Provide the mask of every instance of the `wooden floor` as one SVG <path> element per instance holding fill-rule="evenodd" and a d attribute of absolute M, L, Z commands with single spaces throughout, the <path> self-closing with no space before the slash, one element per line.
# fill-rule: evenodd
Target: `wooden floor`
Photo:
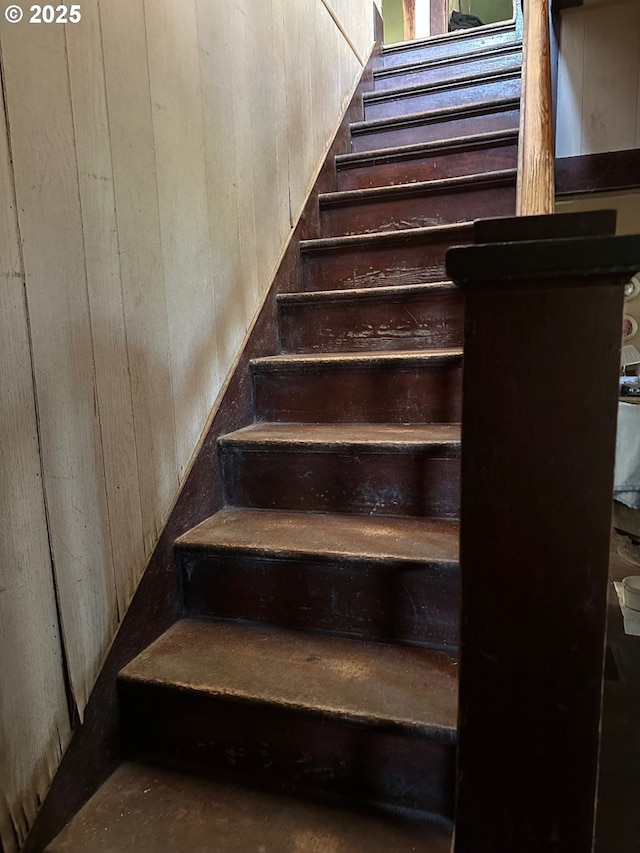
<path fill-rule="evenodd" d="M 640 848 L 640 637 L 627 636 L 623 629 L 621 612 L 615 591 L 611 583 L 608 619 L 608 641 L 617 673 L 605 678 L 598 813 L 596 827 L 596 842 L 595 853 L 636 853 Z M 615 582 L 629 575 L 640 574 L 640 547 L 629 546 L 629 539 L 613 533 L 609 577 Z"/>

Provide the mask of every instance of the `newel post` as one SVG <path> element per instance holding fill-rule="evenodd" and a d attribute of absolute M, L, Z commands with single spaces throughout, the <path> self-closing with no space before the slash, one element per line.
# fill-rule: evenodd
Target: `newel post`
<path fill-rule="evenodd" d="M 448 276 L 465 291 L 465 336 L 462 453 L 461 563 L 462 590 L 458 775 L 455 853 L 590 853 L 592 846 L 598 753 L 621 325 L 624 283 L 640 265 L 640 236 L 593 236 L 611 231 L 616 215 L 604 214 L 530 217 L 476 223 L 476 245 L 451 249 L 447 257 Z"/>

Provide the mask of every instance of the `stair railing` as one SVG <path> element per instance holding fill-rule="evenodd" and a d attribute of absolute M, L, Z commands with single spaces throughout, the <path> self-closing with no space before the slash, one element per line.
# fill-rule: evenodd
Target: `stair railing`
<path fill-rule="evenodd" d="M 465 293 L 460 562 L 461 585 L 460 662 L 455 853 L 592 853 L 594 842 L 618 383 L 624 283 L 640 265 L 640 236 L 615 236 L 615 211 L 555 216 L 548 0 L 524 0 L 524 68 L 516 218 L 475 222 L 473 245 L 451 249 L 447 255 L 447 274 Z"/>
<path fill-rule="evenodd" d="M 549 19 L 549 0 L 523 0 L 523 55 L 522 76 L 516 212 L 520 215 L 551 214 L 554 210 L 555 201 L 554 178 L 554 153 L 551 68 L 551 49 Z"/>
<path fill-rule="evenodd" d="M 594 836 L 619 366 L 624 283 L 640 265 L 640 236 L 599 236 L 611 230 L 616 213 L 604 211 L 604 221 L 595 222 L 583 213 L 475 222 L 475 245 L 450 249 L 447 258 L 447 274 L 465 293 L 460 556 L 461 594 L 459 707 L 455 853 L 591 853 Z"/>

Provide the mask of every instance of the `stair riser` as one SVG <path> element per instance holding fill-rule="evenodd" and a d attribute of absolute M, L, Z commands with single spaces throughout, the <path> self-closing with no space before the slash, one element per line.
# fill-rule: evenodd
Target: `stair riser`
<path fill-rule="evenodd" d="M 227 505 L 271 509 L 337 512 L 455 518 L 459 511 L 459 458 L 456 451 L 437 448 L 402 453 L 383 450 L 377 452 L 343 449 L 318 450 L 305 448 L 248 450 L 226 446 L 221 452 L 224 481 L 226 485 Z"/>
<path fill-rule="evenodd" d="M 120 696 L 127 728 L 125 734 L 126 751 L 130 758 L 150 763 L 190 769 L 202 774 L 303 793 L 324 794 L 413 809 L 452 818 L 455 751 L 453 744 L 433 743 L 422 733 L 403 726 L 377 726 L 373 723 L 343 720 L 316 713 L 218 697 L 204 697 L 185 691 L 172 690 L 152 685 L 135 685 L 124 682 L 120 686 Z"/>
<path fill-rule="evenodd" d="M 462 374 L 461 359 L 452 363 L 422 368 L 379 366 L 325 370 L 254 370 L 254 398 L 257 419 L 267 421 L 321 423 L 453 423 L 461 421 L 461 392 Z"/>
<path fill-rule="evenodd" d="M 374 75 L 374 91 L 381 91 L 408 86 L 433 84 L 446 82 L 453 77 L 489 74 L 502 71 L 522 62 L 522 53 L 520 49 L 512 49 L 496 56 L 460 58 L 455 62 L 430 67 L 426 65 L 397 72 L 380 72 Z"/>
<path fill-rule="evenodd" d="M 472 52 L 511 44 L 517 39 L 513 28 L 506 28 L 490 34 L 470 34 L 466 33 L 462 36 L 450 37 L 439 42 L 430 44 L 426 47 L 418 43 L 414 46 L 392 51 L 385 51 L 378 61 L 378 67 L 386 69 L 394 68 L 421 61 L 427 61 L 466 55 Z"/>
<path fill-rule="evenodd" d="M 458 643 L 458 567 L 438 565 L 427 567 L 424 563 L 364 562 L 347 559 L 330 560 L 291 558 L 178 551 L 177 556 L 183 575 L 186 611 L 190 615 L 254 621 L 295 629 L 327 631 L 387 642 L 399 641 L 452 650 Z"/>
<path fill-rule="evenodd" d="M 310 305 L 292 304 L 280 306 L 280 331 L 282 348 L 287 353 L 392 350 L 461 347 L 463 339 L 463 323 L 464 305 L 462 296 L 458 291 L 419 297 L 403 296 L 376 302 L 355 297 L 348 302 L 344 300 Z"/>
<path fill-rule="evenodd" d="M 463 85 L 442 87 L 432 90 L 420 90 L 401 96 L 391 94 L 387 97 L 364 97 L 364 116 L 366 121 L 407 115 L 412 113 L 478 103 L 490 99 L 519 97 L 520 91 L 520 77 L 518 73 L 510 77 L 501 77 L 492 81 L 467 81 Z"/>
<path fill-rule="evenodd" d="M 386 159 L 374 164 L 368 161 L 360 165 L 351 164 L 337 165 L 337 190 L 362 189 L 390 185 L 455 177 L 505 169 L 515 168 L 517 164 L 517 143 L 515 139 L 503 144 L 474 148 L 456 148 L 432 154 L 412 154 L 396 159 Z"/>
<path fill-rule="evenodd" d="M 514 104 L 498 108 L 491 108 L 475 110 L 465 114 L 448 118 L 440 118 L 430 121 L 364 128 L 360 127 L 352 130 L 352 152 L 362 152 L 375 150 L 387 147 L 394 147 L 441 140 L 455 139 L 463 136 L 501 130 L 517 130 L 519 123 L 519 108 Z"/>
<path fill-rule="evenodd" d="M 450 189 L 442 192 L 425 191 L 363 203 L 345 203 L 339 206 L 325 204 L 321 208 L 321 227 L 323 236 L 343 236 L 352 234 L 441 225 L 483 218 L 515 215 L 516 194 L 515 179 L 508 184 L 472 186 L 454 191 Z"/>
<path fill-rule="evenodd" d="M 472 231 L 468 228 L 431 235 L 428 240 L 400 241 L 393 245 L 386 241 L 374 242 L 365 246 L 357 245 L 326 251 L 306 250 L 303 254 L 303 290 L 308 291 L 391 286 L 446 281 L 445 256 L 450 246 L 467 244 L 471 241 Z"/>

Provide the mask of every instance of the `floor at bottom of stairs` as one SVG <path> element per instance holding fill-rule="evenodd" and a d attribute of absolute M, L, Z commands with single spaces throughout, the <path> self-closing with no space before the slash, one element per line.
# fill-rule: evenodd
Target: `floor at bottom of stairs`
<path fill-rule="evenodd" d="M 609 579 L 609 601 L 607 643 L 613 664 L 609 672 L 605 669 L 598 800 L 594 853 L 637 853 L 640 849 L 640 743 L 640 637 L 626 634 L 620 607 L 613 583 L 631 575 L 640 575 L 640 546 L 633 546 L 629 538 L 613 532 L 611 543 Z"/>
<path fill-rule="evenodd" d="M 143 853 L 360 853 L 411 853 L 449 853 L 450 832 L 444 828 L 413 822 L 404 815 L 355 811 L 326 804 L 216 782 L 144 765 L 125 763 L 119 767 L 62 832 L 46 849 L 46 853 L 127 853 L 134 850 Z"/>

